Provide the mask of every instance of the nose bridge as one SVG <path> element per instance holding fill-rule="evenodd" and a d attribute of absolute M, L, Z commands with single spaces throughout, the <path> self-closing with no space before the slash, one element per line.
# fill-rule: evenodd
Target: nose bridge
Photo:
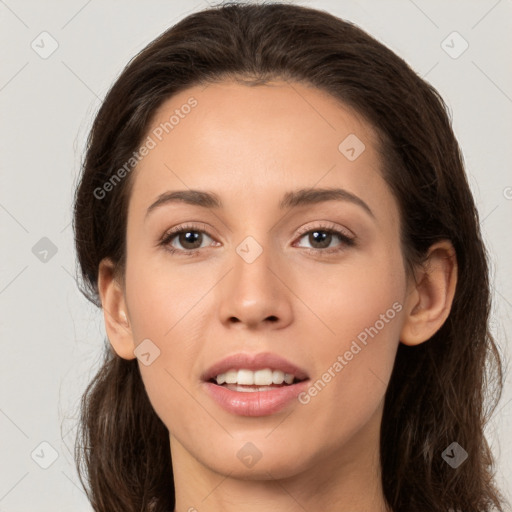
<path fill-rule="evenodd" d="M 260 235 L 256 235 L 258 238 L 252 235 L 247 235 L 235 248 L 235 254 L 233 258 L 233 279 L 238 290 L 243 290 L 250 295 L 256 295 L 268 293 L 275 286 L 271 283 L 275 278 L 270 268 L 272 264 L 272 259 L 269 237 Z"/>
<path fill-rule="evenodd" d="M 232 270 L 229 277 L 226 281 L 226 287 L 224 291 L 221 312 L 224 320 L 236 318 L 241 322 L 253 324 L 269 319 L 283 321 L 289 318 L 291 310 L 285 287 L 277 276 L 280 267 L 279 258 L 272 253 L 272 242 L 268 236 L 260 235 L 247 235 L 235 248 L 232 260 Z"/>

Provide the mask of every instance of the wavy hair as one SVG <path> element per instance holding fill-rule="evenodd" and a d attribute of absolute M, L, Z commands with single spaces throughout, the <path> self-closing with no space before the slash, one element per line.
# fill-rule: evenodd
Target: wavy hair
<path fill-rule="evenodd" d="M 451 312 L 442 327 L 425 343 L 412 347 L 400 344 L 386 395 L 381 429 L 380 458 L 384 496 L 393 512 L 502 511 L 505 500 L 494 484 L 494 460 L 483 430 L 502 394 L 503 372 L 499 351 L 489 329 L 490 293 L 488 258 L 480 233 L 479 218 L 446 105 L 436 90 L 421 78 L 400 57 L 358 27 L 324 11 L 284 3 L 242 4 L 232 2 L 190 14 L 159 36 L 128 63 L 107 94 L 95 118 L 89 137 L 74 206 L 74 229 L 82 293 L 101 308 L 97 286 L 99 262 L 106 257 L 112 258 L 120 275 L 124 272 L 127 208 L 132 181 L 130 174 L 101 199 L 96 192 L 127 162 L 146 136 L 153 114 L 164 101 L 188 87 L 231 79 L 257 86 L 275 78 L 314 86 L 358 112 L 378 132 L 383 175 L 399 205 L 401 244 L 408 271 L 423 262 L 428 248 L 438 240 L 450 239 L 458 257 L 458 280 Z M 173 511 L 175 500 L 168 430 L 152 408 L 141 379 L 137 360 L 124 360 L 115 354 L 105 339 L 103 364 L 82 397 L 75 456 L 79 476 L 95 512 Z M 441 453 L 455 440 L 470 454 L 465 462 L 455 469 L 444 461 Z"/>

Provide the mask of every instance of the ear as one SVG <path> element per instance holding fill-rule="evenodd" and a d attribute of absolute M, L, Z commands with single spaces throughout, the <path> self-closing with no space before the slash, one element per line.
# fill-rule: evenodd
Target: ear
<path fill-rule="evenodd" d="M 450 312 L 455 292 L 457 280 L 457 265 L 456 254 L 451 242 L 445 240 L 430 246 L 424 265 L 415 274 L 415 278 L 411 277 L 409 291 L 405 307 L 405 319 L 399 340 L 406 345 L 417 345 L 431 338 L 441 327 L 447 318 Z"/>
<path fill-rule="evenodd" d="M 99 266 L 98 283 L 98 290 L 100 295 L 104 317 L 105 326 L 108 338 L 113 349 L 119 356 L 125 359 L 133 359 L 136 357 L 134 353 L 135 346 L 130 325 L 123 288 L 116 277 L 115 266 L 111 260 L 107 258 L 101 261 Z"/>

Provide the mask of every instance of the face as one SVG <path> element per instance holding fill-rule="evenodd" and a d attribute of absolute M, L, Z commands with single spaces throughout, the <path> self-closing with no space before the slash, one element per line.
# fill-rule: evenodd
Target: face
<path fill-rule="evenodd" d="M 383 399 L 398 348 L 407 283 L 400 246 L 398 207 L 382 175 L 375 133 L 365 121 L 322 91 L 296 83 L 274 82 L 261 87 L 224 82 L 188 89 L 166 101 L 155 115 L 145 140 L 148 151 L 134 170 L 127 224 L 127 254 L 124 294 L 132 339 L 149 364 L 138 363 L 151 404 L 171 433 L 171 450 L 188 454 L 198 463 L 222 474 L 242 475 L 247 478 L 287 477 L 333 461 L 349 464 L 360 451 L 378 441 Z M 238 384 L 220 385 L 204 380 L 228 370 L 228 380 L 236 379 Z M 281 380 L 281 372 L 292 374 L 295 384 L 269 384 L 269 374 Z M 178 191 L 189 192 L 189 199 L 173 200 L 169 194 Z M 190 195 L 191 190 L 213 195 L 216 200 L 198 201 L 200 194 Z M 213 368 L 231 355 L 232 360 Z M 245 384 L 256 377 L 256 385 Z"/>

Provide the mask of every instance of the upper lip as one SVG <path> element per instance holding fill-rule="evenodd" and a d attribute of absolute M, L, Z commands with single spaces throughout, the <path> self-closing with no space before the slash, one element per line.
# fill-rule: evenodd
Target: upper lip
<path fill-rule="evenodd" d="M 231 369 L 246 369 L 254 371 L 267 368 L 274 370 L 280 370 L 286 373 L 292 374 L 299 380 L 303 380 L 308 378 L 306 371 L 280 356 L 276 354 L 266 352 L 254 354 L 246 353 L 241 353 L 233 354 L 217 362 L 207 369 L 201 376 L 202 380 L 207 381 L 214 378 L 218 375 L 226 372 Z"/>

